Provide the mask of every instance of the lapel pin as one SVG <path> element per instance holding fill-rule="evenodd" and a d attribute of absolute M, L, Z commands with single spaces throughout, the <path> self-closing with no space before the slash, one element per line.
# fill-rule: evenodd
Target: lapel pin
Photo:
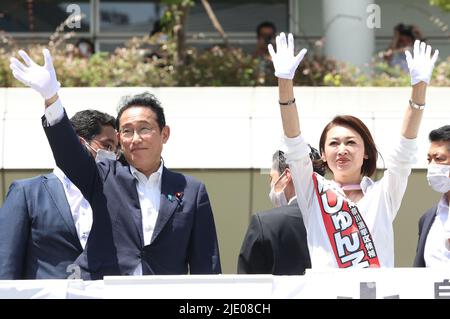
<path fill-rule="evenodd" d="M 184 193 L 182 192 L 177 192 L 175 195 L 179 202 L 183 199 Z"/>
<path fill-rule="evenodd" d="M 179 192 L 175 193 L 175 195 L 169 194 L 168 193 L 167 197 L 170 202 L 174 202 L 172 201 L 177 200 L 179 204 L 180 202 L 181 204 L 184 195 L 183 192 Z"/>

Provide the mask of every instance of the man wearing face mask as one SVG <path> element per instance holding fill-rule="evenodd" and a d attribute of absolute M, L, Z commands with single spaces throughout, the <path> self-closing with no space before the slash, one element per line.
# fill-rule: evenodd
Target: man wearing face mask
<path fill-rule="evenodd" d="M 72 266 L 82 253 L 87 243 L 93 221 L 92 210 L 89 204 L 78 189 L 57 166 L 52 173 L 22 180 L 17 180 L 11 184 L 7 197 L 0 211 L 0 279 L 55 279 L 76 278 L 76 272 Z M 117 143 L 117 139 L 115 127 L 115 118 L 107 114 L 94 110 L 85 110 L 75 114 L 70 120 L 82 144 L 86 145 L 86 151 L 98 160 L 105 158 L 115 159 L 115 151 Z"/>
<path fill-rule="evenodd" d="M 238 260 L 238 274 L 303 275 L 306 268 L 312 268 L 307 243 L 306 232 L 302 217 L 297 203 L 290 170 L 283 151 L 276 151 L 273 156 L 273 161 L 270 176 L 271 189 L 269 195 L 270 200 L 275 208 L 267 211 L 257 213 L 252 216 L 245 238 L 243 242 Z M 320 158 L 318 151 L 311 146 L 310 159 L 316 163 Z M 325 168 L 321 165 L 314 165 L 314 170 L 323 176 Z"/>
<path fill-rule="evenodd" d="M 416 255 L 414 262 L 414 267 L 450 267 L 450 212 L 449 208 L 450 196 L 450 125 L 446 125 L 430 132 L 429 137 L 431 144 L 428 153 L 428 160 L 429 164 L 428 168 L 427 177 L 428 182 L 432 189 L 443 195 L 437 205 L 428 210 L 421 218 L 419 222 L 419 238 Z"/>

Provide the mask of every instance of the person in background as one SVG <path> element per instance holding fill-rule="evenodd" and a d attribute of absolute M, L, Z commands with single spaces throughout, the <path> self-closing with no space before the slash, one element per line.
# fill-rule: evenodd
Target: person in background
<path fill-rule="evenodd" d="M 90 59 L 93 54 L 95 54 L 95 48 L 94 43 L 89 39 L 85 38 L 81 38 L 76 42 L 75 46 L 76 54 L 80 57 L 88 59 Z"/>
<path fill-rule="evenodd" d="M 52 173 L 31 178 L 15 181 L 11 184 L 5 201 L 0 210 L 0 279 L 65 279 L 73 274 L 73 269 L 69 267 L 75 263 L 85 248 L 88 240 L 92 225 L 92 210 L 89 204 L 80 191 L 63 172 L 57 166 Z M 73 127 L 85 152 L 97 161 L 107 158 L 115 158 L 115 153 L 117 142 L 117 136 L 115 118 L 107 114 L 94 110 L 84 110 L 75 114 L 70 120 Z"/>
<path fill-rule="evenodd" d="M 266 21 L 261 23 L 257 26 L 256 32 L 257 38 L 257 43 L 255 51 L 253 56 L 258 62 L 258 81 L 261 85 L 268 81 L 268 77 L 273 77 L 273 69 L 271 57 L 268 51 L 267 47 L 269 43 L 275 44 L 274 42 L 276 33 L 276 29 L 275 25 L 271 22 Z"/>
<path fill-rule="evenodd" d="M 270 210 L 253 214 L 247 232 L 244 239 L 238 259 L 238 274 L 262 274 L 285 275 L 303 275 L 306 268 L 312 268 L 307 243 L 307 235 L 301 214 L 296 199 L 295 191 L 289 166 L 286 162 L 285 153 L 277 150 L 273 155 L 273 162 L 270 174 L 270 189 L 269 197 L 274 208 Z M 313 163 L 320 160 L 320 154 L 316 149 L 310 146 L 310 157 Z M 318 163 L 313 169 L 320 175 L 324 175 L 324 166 Z"/>
<path fill-rule="evenodd" d="M 439 202 L 422 215 L 419 222 L 419 236 L 416 256 L 414 262 L 414 267 L 450 267 L 450 210 L 449 206 L 450 200 L 450 125 L 446 125 L 437 129 L 431 131 L 429 135 L 430 145 L 428 153 L 428 165 L 427 179 L 429 184 L 432 189 L 441 194 L 441 197 Z"/>
<path fill-rule="evenodd" d="M 425 41 L 420 31 L 416 26 L 412 25 L 404 25 L 402 22 L 394 27 L 394 35 L 389 48 L 384 54 L 385 59 L 391 67 L 399 66 L 404 72 L 410 72 L 407 64 L 405 52 L 413 47 L 413 45 L 416 40 Z"/>

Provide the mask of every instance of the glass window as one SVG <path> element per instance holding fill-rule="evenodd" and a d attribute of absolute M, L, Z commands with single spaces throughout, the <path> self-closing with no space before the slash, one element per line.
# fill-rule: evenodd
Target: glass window
<path fill-rule="evenodd" d="M 155 23 L 160 19 L 163 14 L 165 9 L 165 5 L 161 4 L 157 1 L 146 0 L 140 1 L 119 1 L 110 0 L 106 1 L 100 1 L 100 32 L 117 32 L 142 33 L 149 34 L 153 29 Z"/>
<path fill-rule="evenodd" d="M 74 10 L 70 10 L 69 5 L 78 5 L 80 13 L 85 15 L 80 24 L 80 28 L 66 28 L 67 31 L 84 32 L 89 32 L 90 18 L 91 17 L 89 0 L 79 1 L 30 0 L 2 0 L 0 3 L 0 29 L 9 32 L 47 32 L 51 33 L 72 14 L 75 14 Z"/>
<path fill-rule="evenodd" d="M 99 41 L 99 50 L 103 52 L 114 52 L 115 49 L 119 47 L 123 47 L 126 45 L 126 41 L 128 40 L 102 40 L 104 41 Z"/>
<path fill-rule="evenodd" d="M 250 1 L 226 0 L 210 0 L 209 2 L 223 28 L 225 33 L 236 32 L 243 32 L 256 34 L 256 28 L 261 22 L 268 21 L 274 23 L 279 31 L 287 30 L 288 26 L 288 18 L 289 0 L 254 0 Z M 202 4 L 198 1 L 190 11 L 187 24 L 187 28 L 188 32 L 216 32 Z"/>

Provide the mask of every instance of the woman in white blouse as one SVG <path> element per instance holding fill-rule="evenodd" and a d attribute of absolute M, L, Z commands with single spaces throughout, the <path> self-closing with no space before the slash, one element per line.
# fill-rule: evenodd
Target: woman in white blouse
<path fill-rule="evenodd" d="M 323 130 L 319 146 L 323 162 L 332 173 L 334 179 L 328 180 L 313 173 L 308 146 L 301 134 L 299 119 L 295 102 L 292 79 L 299 64 L 306 53 L 306 48 L 294 55 L 294 41 L 291 33 L 287 38 L 283 32 L 276 39 L 276 50 L 269 44 L 269 51 L 272 57 L 279 88 L 279 102 L 286 143 L 288 149 L 287 158 L 292 174 L 299 206 L 303 216 L 308 235 L 308 243 L 313 269 L 359 267 L 394 267 L 394 255 L 393 222 L 401 203 L 417 150 L 416 139 L 425 104 L 426 88 L 430 80 L 434 64 L 438 56 L 438 50 L 431 56 L 431 47 L 416 40 L 413 53 L 406 53 L 412 86 L 412 94 L 404 117 L 401 134 L 393 146 L 393 152 L 386 160 L 387 169 L 381 179 L 375 182 L 369 178 L 376 170 L 377 150 L 370 132 L 361 120 L 349 115 L 335 117 Z"/>

